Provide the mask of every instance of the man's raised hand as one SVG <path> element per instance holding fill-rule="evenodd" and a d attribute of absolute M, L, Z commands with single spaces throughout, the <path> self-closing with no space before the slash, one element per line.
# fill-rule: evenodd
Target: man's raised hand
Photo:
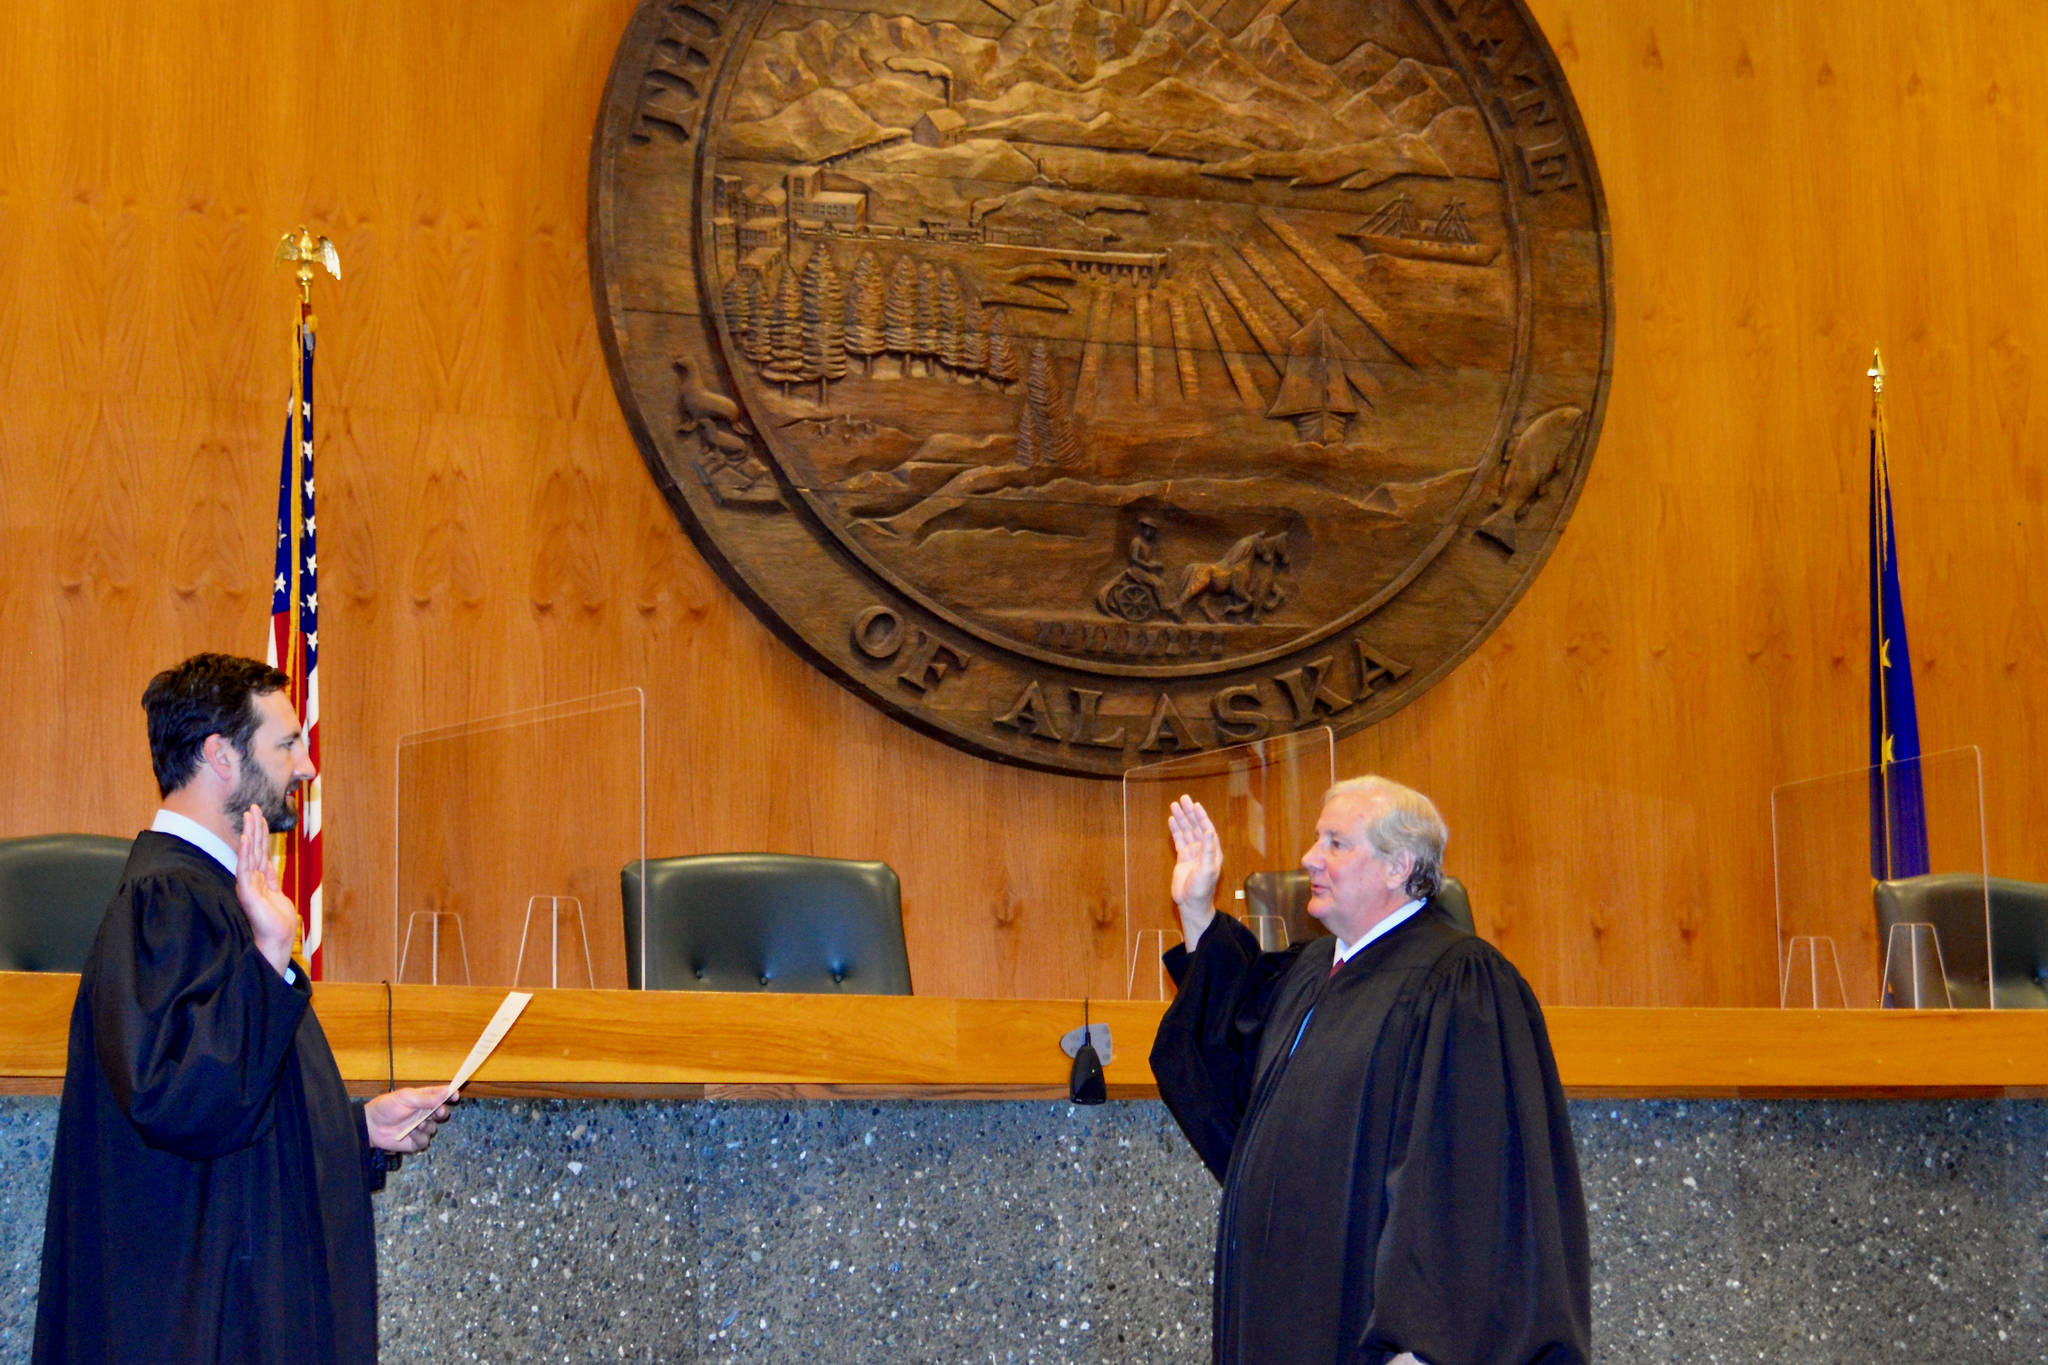
<path fill-rule="evenodd" d="M 250 925 L 259 952 L 281 975 L 288 967 L 300 928 L 299 916 L 292 902 L 282 891 L 271 856 L 269 826 L 258 807 L 251 805 L 243 814 L 240 844 L 237 854 L 237 898 Z"/>
<path fill-rule="evenodd" d="M 1180 913 L 1185 945 L 1190 953 L 1215 916 L 1214 897 L 1222 866 L 1220 841 L 1214 825 L 1205 808 L 1185 794 L 1173 802 L 1168 821 L 1177 854 L 1170 890 Z"/>

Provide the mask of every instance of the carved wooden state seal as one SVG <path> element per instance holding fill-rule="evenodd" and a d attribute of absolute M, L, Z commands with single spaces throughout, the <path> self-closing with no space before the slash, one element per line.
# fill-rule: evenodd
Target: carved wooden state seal
<path fill-rule="evenodd" d="M 759 0 L 644 0 L 619 47 L 593 151 L 590 242 L 597 311 L 621 405 L 656 476 L 696 544 L 765 622 L 852 689 L 939 738 L 991 757 L 1071 773 L 1113 776 L 1132 764 L 1324 723 L 1346 733 L 1411 701 L 1475 647 L 1528 585 L 1554 543 L 1584 479 L 1601 420 L 1612 345 L 1605 213 L 1588 143 L 1555 58 L 1517 0 L 1050 0 L 870 0 L 831 9 Z"/>

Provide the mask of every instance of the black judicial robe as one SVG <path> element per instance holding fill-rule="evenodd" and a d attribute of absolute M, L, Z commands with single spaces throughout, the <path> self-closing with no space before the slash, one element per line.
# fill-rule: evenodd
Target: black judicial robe
<path fill-rule="evenodd" d="M 1432 902 L 1330 975 L 1335 940 L 1328 937 L 1265 956 L 1244 926 L 1220 914 L 1191 955 L 1177 946 L 1166 958 L 1181 991 L 1163 1018 L 1150 1060 L 1165 1100 L 1191 1143 L 1224 1185 L 1215 1265 L 1214 1358 L 1229 1365 L 1377 1365 L 1407 1350 L 1433 1365 L 1581 1365 L 1589 1360 L 1589 1255 L 1583 1200 L 1564 1100 L 1538 1004 L 1518 973 L 1492 946 L 1455 927 Z"/>
<path fill-rule="evenodd" d="M 64 1362 L 290 1362 L 294 1365 L 364 1365 L 376 1359 L 375 1253 L 369 1191 L 382 1180 L 371 1160 L 361 1109 L 350 1103 L 303 980 L 288 985 L 257 950 L 228 872 L 204 851 L 173 835 L 140 833 L 85 967 L 70 1025 L 67 1066 L 54 1151 L 33 1356 L 36 1365 Z"/>

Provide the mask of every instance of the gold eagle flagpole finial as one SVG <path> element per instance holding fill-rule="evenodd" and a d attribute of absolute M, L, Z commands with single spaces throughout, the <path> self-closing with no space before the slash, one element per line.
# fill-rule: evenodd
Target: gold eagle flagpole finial
<path fill-rule="evenodd" d="M 334 279 L 340 280 L 340 266 L 338 253 L 332 241 L 324 236 L 316 237 L 302 224 L 296 233 L 286 233 L 279 243 L 274 260 L 277 264 L 295 264 L 302 306 L 310 307 L 311 290 L 316 264 L 323 266 Z"/>
<path fill-rule="evenodd" d="M 1866 372 L 1872 387 L 1871 432 L 1871 477 L 1873 491 L 1882 486 L 1886 490 L 1882 502 L 1872 504 L 1880 535 L 1889 516 L 1888 474 L 1886 444 L 1886 417 L 1884 395 L 1886 373 L 1880 347 L 1874 347 L 1872 364 Z"/>

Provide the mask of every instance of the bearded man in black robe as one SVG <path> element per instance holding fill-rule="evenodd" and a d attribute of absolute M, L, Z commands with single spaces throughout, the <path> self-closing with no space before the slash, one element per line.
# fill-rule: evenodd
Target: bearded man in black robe
<path fill-rule="evenodd" d="M 1264 955 L 1249 930 L 1213 908 L 1222 861 L 1216 829 L 1202 806 L 1182 796 L 1168 817 L 1177 855 L 1172 887 L 1185 937 L 1165 958 L 1180 992 L 1163 1019 L 1150 1060 L 1169 1109 L 1223 1188 L 1214 1282 L 1214 1359 L 1227 1365 L 1585 1365 L 1589 1360 L 1589 1258 L 1584 1206 L 1565 1104 L 1538 1004 L 1516 970 L 1490 945 L 1455 926 L 1436 902 L 1447 830 L 1427 798 L 1382 778 L 1339 782 L 1326 796 L 1315 843 L 1302 858 L 1311 894 L 1307 909 L 1332 935 Z"/>
<path fill-rule="evenodd" d="M 292 958 L 300 921 L 271 864 L 269 830 L 293 824 L 292 791 L 316 775 L 282 672 L 251 660 L 202 654 L 156 676 L 144 693 L 152 760 L 163 801 L 151 829 L 139 835 L 84 968 L 73 1014 L 51 1179 L 33 1360 L 38 1365 L 66 1362 L 288 1362 L 292 1365 L 372 1365 L 376 1358 L 375 1246 L 369 1198 L 395 1153 L 423 1150 L 447 1112 L 438 1089 L 398 1090 L 352 1106 L 311 1005 L 306 970 Z"/>

